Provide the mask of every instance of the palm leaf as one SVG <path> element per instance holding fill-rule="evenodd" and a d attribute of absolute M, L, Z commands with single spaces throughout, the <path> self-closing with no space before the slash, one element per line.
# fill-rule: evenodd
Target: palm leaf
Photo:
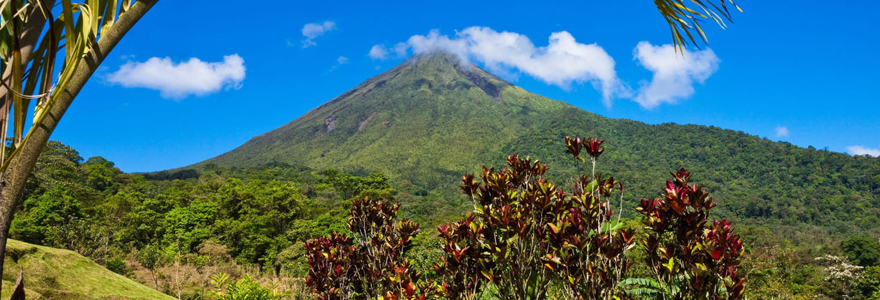
<path fill-rule="evenodd" d="M 695 36 L 696 34 L 704 44 L 708 44 L 708 39 L 700 23 L 706 19 L 710 19 L 716 22 L 722 29 L 726 29 L 725 19 L 732 24 L 732 17 L 726 5 L 725 0 L 716 0 L 720 3 L 720 7 L 712 1 L 700 0 L 655 0 L 655 5 L 669 26 L 672 33 L 673 44 L 677 52 L 684 54 L 684 48 L 690 44 L 700 48 Z M 738 10 L 742 12 L 741 8 L 736 5 L 733 0 L 726 0 Z"/>
<path fill-rule="evenodd" d="M 134 0 L 82 0 L 78 4 L 68 0 L 61 0 L 55 9 L 59 14 L 56 19 L 52 12 L 51 1 L 43 0 L 0 0 L 0 57 L 4 61 L 0 65 L 1 83 L 6 90 L 5 94 L 0 93 L 0 135 L 6 137 L 8 131 L 7 124 L 12 120 L 12 153 L 7 155 L 6 151 L 0 151 L 0 172 L 5 171 L 12 158 L 34 130 L 42 123 L 47 113 L 63 94 L 55 91 L 64 91 L 70 83 L 84 56 L 91 52 L 103 33 L 113 27 L 117 19 L 130 9 Z M 24 30 L 49 27 L 40 37 L 30 45 L 23 45 L 22 37 Z M 36 104 L 33 117 L 33 125 L 28 129 L 26 125 L 27 112 L 31 99 L 39 99 Z M 56 70 L 56 62 L 60 54 L 64 61 L 60 65 L 60 70 Z M 27 46 L 32 50 L 25 58 L 21 50 Z M 44 17 L 36 21 L 34 15 Z"/>

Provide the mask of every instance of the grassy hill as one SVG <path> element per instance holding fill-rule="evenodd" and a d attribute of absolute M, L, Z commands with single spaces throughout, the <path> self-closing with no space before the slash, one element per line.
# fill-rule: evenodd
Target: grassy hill
<path fill-rule="evenodd" d="M 24 277 L 27 299 L 96 299 L 117 300 L 160 299 L 176 299 L 125 277 L 110 271 L 88 259 L 72 251 L 34 245 L 10 239 L 8 241 L 3 276 L 3 291 L 0 298 L 7 299 L 11 296 L 11 292 L 20 269 L 24 272 Z"/>
<path fill-rule="evenodd" d="M 577 172 L 571 159 L 564 153 L 563 136 L 596 136 L 606 141 L 606 152 L 600 162 L 600 170 L 624 182 L 630 195 L 627 203 L 631 208 L 642 198 L 655 197 L 670 171 L 685 167 L 692 171 L 695 180 L 706 184 L 722 205 L 719 214 L 737 221 L 768 226 L 778 233 L 800 240 L 813 238 L 817 233 L 850 234 L 877 229 L 880 219 L 880 159 L 799 147 L 716 127 L 670 124 L 651 125 L 631 120 L 605 118 L 565 103 L 531 93 L 448 54 L 437 53 L 412 58 L 400 65 L 363 83 L 283 126 L 254 138 L 235 150 L 200 163 L 195 166 L 251 167 L 272 163 L 303 165 L 316 169 L 335 168 L 352 173 L 381 172 L 398 181 L 406 180 L 429 189 L 456 196 L 456 186 L 463 174 L 478 172 L 482 165 L 500 166 L 507 154 L 518 153 L 549 163 L 551 180 L 570 180 Z"/>

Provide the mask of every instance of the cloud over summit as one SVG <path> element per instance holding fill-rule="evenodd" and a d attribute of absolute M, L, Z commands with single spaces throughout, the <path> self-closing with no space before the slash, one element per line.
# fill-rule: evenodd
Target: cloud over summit
<path fill-rule="evenodd" d="M 638 90 L 633 91 L 618 76 L 615 69 L 615 60 L 600 46 L 595 43 L 589 44 L 580 43 L 567 31 L 554 32 L 549 37 L 546 46 L 537 46 L 526 36 L 518 33 L 505 31 L 499 32 L 487 27 L 474 26 L 457 32 L 452 36 L 440 34 L 439 30 L 432 30 L 426 35 L 413 35 L 404 43 L 398 44 L 393 48 L 398 57 L 404 57 L 410 50 L 415 54 L 419 54 L 440 51 L 451 53 L 472 61 L 480 63 L 493 72 L 514 77 L 524 74 L 546 83 L 568 90 L 574 84 L 589 83 L 602 94 L 603 103 L 610 107 L 614 99 L 627 98 L 639 103 L 644 109 L 652 109 L 663 103 L 676 103 L 693 95 L 695 83 L 703 83 L 718 67 L 719 60 L 710 49 L 682 54 L 675 53 L 671 45 L 654 46 L 647 42 L 640 42 L 633 52 L 637 62 L 653 73 L 651 81 L 644 81 Z M 383 44 L 372 46 L 368 54 L 371 58 L 380 60 L 389 59 L 391 51 Z"/>
<path fill-rule="evenodd" d="M 618 78 L 614 69 L 614 60 L 597 44 L 584 44 L 577 42 L 571 34 L 565 31 L 557 32 L 550 35 L 547 46 L 538 47 L 525 35 L 507 31 L 499 32 L 487 27 L 470 27 L 458 32 L 453 36 L 441 35 L 438 30 L 433 30 L 426 35 L 415 35 L 409 38 L 405 45 L 415 54 L 443 51 L 480 62 L 493 72 L 516 76 L 519 73 L 524 73 L 548 84 L 555 85 L 568 90 L 573 83 L 584 83 L 589 82 L 601 92 L 606 103 L 610 104 L 611 99 L 626 94 L 626 89 Z M 399 55 L 401 46 L 396 47 Z"/>

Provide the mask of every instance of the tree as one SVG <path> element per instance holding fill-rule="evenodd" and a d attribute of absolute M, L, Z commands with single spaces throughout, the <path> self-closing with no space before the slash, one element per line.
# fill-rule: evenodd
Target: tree
<path fill-rule="evenodd" d="M 879 241 L 867 236 L 852 236 L 842 241 L 840 245 L 845 254 L 853 264 L 864 267 L 876 266 L 880 266 L 880 241 Z"/>
<path fill-rule="evenodd" d="M 156 244 L 151 244 L 140 249 L 135 255 L 136 260 L 145 268 L 149 270 L 154 280 L 154 288 L 158 291 L 158 277 L 155 271 L 169 260 L 164 254 L 160 246 Z"/>
<path fill-rule="evenodd" d="M 1 0 L 0 13 L 3 23 L 0 33 L 0 86 L 0 135 L 5 138 L 9 133 L 8 123 L 12 121 L 12 140 L 8 151 L 0 151 L 0 228 L 0 276 L 10 224 L 17 206 L 25 189 L 25 184 L 36 163 L 38 156 L 63 115 L 91 76 L 111 51 L 140 18 L 156 4 L 159 0 L 85 0 L 81 3 L 73 3 L 69 0 L 61 0 L 55 9 L 56 4 L 48 0 Z M 37 100 L 32 126 L 25 132 L 28 108 L 31 100 Z M 63 62 L 58 63 L 59 54 L 63 55 Z M 56 73 L 55 66 L 62 66 Z M 52 14 L 60 11 L 57 18 Z"/>
<path fill-rule="evenodd" d="M 84 216 L 79 202 L 71 195 L 72 193 L 69 188 L 62 187 L 50 190 L 41 195 L 29 198 L 23 202 L 23 213 L 14 220 L 15 225 L 12 234 L 15 238 L 28 242 L 46 245 L 56 245 L 58 232 L 60 227 Z"/>

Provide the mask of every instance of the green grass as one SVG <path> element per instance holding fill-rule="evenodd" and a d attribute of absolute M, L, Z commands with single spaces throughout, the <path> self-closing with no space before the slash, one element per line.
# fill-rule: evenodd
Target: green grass
<path fill-rule="evenodd" d="M 8 300 L 11 295 L 11 291 L 20 270 L 23 271 L 27 299 L 101 299 L 112 300 L 161 299 L 176 299 L 115 273 L 72 251 L 35 245 L 10 239 L 7 244 L 7 254 L 5 260 L 3 276 L 3 286 L 0 298 Z"/>

